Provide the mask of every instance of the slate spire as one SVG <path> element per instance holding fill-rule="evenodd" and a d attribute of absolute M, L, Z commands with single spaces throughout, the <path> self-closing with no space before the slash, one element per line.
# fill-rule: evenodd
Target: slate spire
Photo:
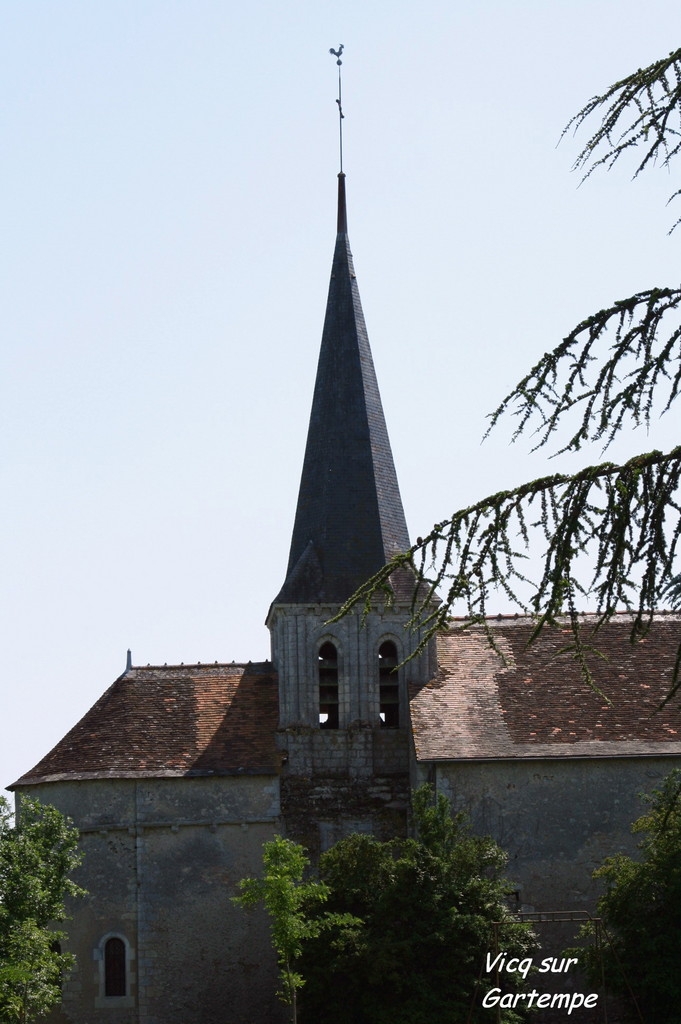
<path fill-rule="evenodd" d="M 338 175 L 338 222 L 328 299 L 286 581 L 274 604 L 341 603 L 387 562 L 394 553 L 407 549 L 410 543 L 349 246 L 345 194 L 345 174 Z"/>

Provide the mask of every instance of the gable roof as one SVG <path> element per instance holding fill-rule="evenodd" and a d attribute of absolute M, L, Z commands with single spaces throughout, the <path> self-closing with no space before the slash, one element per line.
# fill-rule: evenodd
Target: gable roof
<path fill-rule="evenodd" d="M 70 779 L 160 777 L 237 774 L 276 774 L 280 763 L 275 744 L 278 715 L 278 683 L 270 663 L 248 664 L 134 667 L 119 677 L 76 725 L 34 768 L 19 779 L 14 786 Z"/>
<path fill-rule="evenodd" d="M 596 616 L 581 616 L 584 639 L 597 651 L 588 661 L 601 696 L 583 681 L 573 654 L 560 652 L 572 643 L 569 625 L 545 628 L 531 647 L 527 644 L 535 623 L 524 617 L 500 617 L 490 622 L 495 640 L 507 663 L 490 646 L 481 627 L 453 628 L 438 637 L 438 675 L 420 690 L 414 690 L 410 706 L 417 759 L 421 761 L 473 759 L 616 756 L 667 754 L 681 755 L 681 710 L 678 696 L 658 711 L 670 687 L 681 636 L 681 615 L 657 614 L 647 636 L 634 644 L 630 643 L 631 616 L 617 615 L 591 638 Z"/>
<path fill-rule="evenodd" d="M 339 174 L 338 228 L 310 421 L 286 579 L 274 604 L 341 603 L 397 553 L 409 549 L 409 538 L 356 279 L 347 231 L 344 174 Z"/>
<path fill-rule="evenodd" d="M 670 755 L 681 756 L 681 703 L 677 697 L 659 711 L 670 685 L 681 636 L 681 614 L 657 614 L 646 638 L 630 644 L 631 616 L 618 615 L 601 627 L 592 642 L 601 655 L 590 662 L 595 681 L 610 704 L 581 680 L 578 666 L 570 653 L 560 653 L 571 641 L 569 627 L 546 628 L 534 644 L 527 646 L 534 622 L 524 617 L 500 617 L 490 621 L 495 640 L 507 663 L 491 648 L 481 627 L 452 628 L 438 636 L 438 675 L 423 687 L 413 687 L 410 708 L 416 758 L 422 761 Z M 277 774 L 281 763 L 275 740 L 278 723 L 278 682 L 271 663 L 135 667 L 121 675 L 65 737 L 34 767 L 9 788 L 56 781 L 107 778 L 178 777 L 242 774 Z M 585 639 L 596 618 L 582 616 Z"/>

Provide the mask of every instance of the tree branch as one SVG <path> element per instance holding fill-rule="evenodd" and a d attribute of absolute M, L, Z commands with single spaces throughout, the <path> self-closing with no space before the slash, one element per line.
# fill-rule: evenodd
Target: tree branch
<path fill-rule="evenodd" d="M 599 167 L 611 168 L 624 153 L 635 147 L 643 146 L 644 153 L 634 173 L 636 178 L 649 164 L 659 162 L 666 167 L 681 149 L 681 49 L 677 49 L 667 56 L 613 84 L 602 94 L 594 96 L 569 122 L 563 131 L 561 138 L 572 129 L 575 133 L 594 112 L 600 111 L 601 123 L 576 158 L 574 168 L 584 170 L 583 181 Z"/>
<path fill-rule="evenodd" d="M 564 613 L 570 617 L 575 638 L 573 649 L 586 680 L 594 685 L 586 660 L 587 646 L 580 637 L 577 595 L 596 598 L 597 627 L 622 606 L 633 611 L 632 639 L 646 633 L 654 608 L 669 579 L 681 530 L 681 508 L 676 497 L 681 471 L 681 445 L 666 454 L 656 451 L 636 457 L 621 465 L 610 463 L 587 467 L 574 475 L 556 474 L 490 496 L 436 525 L 429 535 L 395 558 L 353 595 L 340 611 L 338 618 L 360 605 L 366 613 L 379 596 L 391 595 L 390 578 L 398 570 L 409 569 L 415 578 L 409 627 L 420 630 L 419 653 L 439 630 L 447 626 L 455 603 L 464 602 L 468 624 L 482 624 L 490 635 L 486 617 L 489 595 L 500 590 L 537 621 L 533 636 Z M 531 580 L 526 567 L 527 551 L 535 535 L 540 534 L 545 551 L 538 578 Z M 524 600 L 518 592 L 520 584 L 532 584 L 532 597 Z"/>
<path fill-rule="evenodd" d="M 573 475 L 556 474 L 488 497 L 436 525 L 428 536 L 394 559 L 354 594 L 340 611 L 338 618 L 360 604 L 367 613 L 378 596 L 392 599 L 391 576 L 408 569 L 414 579 L 410 626 L 421 631 L 417 654 L 448 621 L 455 604 L 463 602 L 468 618 L 465 625 L 481 624 L 495 646 L 486 614 L 489 595 L 500 591 L 536 620 L 533 639 L 544 625 L 567 613 L 575 640 L 572 647 L 585 679 L 593 685 L 576 605 L 579 595 L 596 600 L 596 631 L 620 606 L 633 611 L 632 640 L 646 632 L 656 604 L 666 593 L 681 603 L 681 578 L 672 570 L 681 528 L 681 510 L 676 496 L 681 472 L 681 446 L 665 455 L 657 451 L 638 456 L 621 465 L 609 463 L 588 467 Z M 606 447 L 626 422 L 648 425 L 655 406 L 665 413 L 678 397 L 681 384 L 681 291 L 681 287 L 643 290 L 585 319 L 529 372 L 491 415 L 490 431 L 508 411 L 518 417 L 514 440 L 538 417 L 536 449 L 544 445 L 570 411 L 578 414 L 577 425 L 560 451 L 580 449 L 586 442 L 603 441 Z M 681 48 L 594 96 L 563 131 L 576 130 L 597 110 L 602 120 L 574 162 L 587 178 L 598 167 L 611 168 L 628 149 L 642 145 L 644 151 L 633 177 L 655 162 L 668 166 L 681 149 L 681 53 Z M 538 533 L 543 547 L 542 567 L 532 580 L 526 566 L 528 548 Z M 680 646 L 669 697 L 681 687 L 681 650 Z M 518 592 L 521 585 L 533 587 L 532 596 L 524 600 Z"/>
<path fill-rule="evenodd" d="M 681 379 L 681 320 L 670 318 L 670 313 L 681 310 L 681 287 L 646 290 L 619 301 L 584 320 L 552 351 L 546 354 L 516 386 L 490 417 L 489 433 L 504 414 L 512 410 L 519 421 L 513 436 L 514 441 L 535 416 L 539 417 L 537 448 L 545 444 L 568 410 L 579 408 L 582 418 L 575 431 L 560 451 L 577 450 L 586 442 L 603 440 L 607 446 L 628 419 L 636 425 L 649 424 L 656 392 L 662 412 L 666 412 L 678 396 Z M 612 341 L 605 357 L 598 350 L 609 337 Z M 663 318 L 668 329 L 662 332 Z"/>

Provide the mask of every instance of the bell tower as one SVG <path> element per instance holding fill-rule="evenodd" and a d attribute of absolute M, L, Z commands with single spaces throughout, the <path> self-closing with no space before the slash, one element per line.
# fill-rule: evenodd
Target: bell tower
<path fill-rule="evenodd" d="M 396 553 L 410 547 L 409 538 L 367 333 L 347 233 L 345 174 L 338 174 L 337 234 L 314 394 L 286 578 L 266 620 L 272 637 L 272 660 L 278 672 L 280 705 L 279 738 L 287 762 L 282 782 L 282 805 L 288 828 L 314 850 L 314 818 L 318 819 L 322 849 L 350 830 L 381 832 L 375 812 L 387 805 L 405 815 L 408 798 L 409 748 L 408 685 L 427 681 L 431 669 L 429 652 L 402 664 L 418 643 L 418 635 L 404 629 L 411 614 L 413 580 L 403 572 L 393 579 L 394 601 L 375 604 L 365 617 L 358 611 L 332 623 L 343 603 Z M 293 822 L 304 806 L 311 820 Z M 369 807 L 372 785 L 379 808 Z M 396 834 L 393 813 L 390 828 Z"/>

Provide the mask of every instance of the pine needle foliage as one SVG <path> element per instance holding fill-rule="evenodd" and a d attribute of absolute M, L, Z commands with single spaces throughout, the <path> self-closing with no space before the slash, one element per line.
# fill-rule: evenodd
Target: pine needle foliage
<path fill-rule="evenodd" d="M 678 396 L 681 374 L 681 288 L 648 289 L 616 303 L 579 323 L 556 348 L 542 357 L 492 414 L 489 433 L 505 413 L 513 413 L 519 420 L 513 435 L 514 440 L 537 420 L 535 450 L 546 444 L 560 425 L 566 413 L 576 409 L 579 416 L 577 428 L 557 452 L 577 451 L 586 443 L 602 441 L 606 447 L 626 423 L 648 426 L 654 408 L 666 413 Z"/>
<path fill-rule="evenodd" d="M 606 462 L 571 475 L 555 474 L 488 497 L 445 520 L 403 554 L 399 554 L 362 587 L 341 610 L 341 616 L 361 601 L 367 612 L 379 593 L 391 601 L 390 577 L 397 570 L 408 568 L 420 585 L 414 591 L 410 626 L 421 631 L 420 651 L 436 632 L 448 625 L 452 606 L 463 600 L 467 610 L 466 625 L 482 624 L 493 641 L 487 617 L 489 598 L 501 589 L 523 611 L 536 617 L 532 640 L 546 624 L 554 624 L 559 616 L 568 615 L 573 631 L 573 650 L 587 682 L 594 685 L 587 657 L 592 645 L 584 636 L 577 604 L 579 596 L 597 601 L 597 627 L 622 606 L 632 611 L 632 640 L 645 635 L 654 609 L 671 576 L 681 528 L 681 508 L 676 496 L 681 472 L 681 446 L 666 454 L 656 451 L 633 458 L 622 465 Z M 519 595 L 520 585 L 529 582 L 522 569 L 533 535 L 544 541 L 543 571 L 528 602 Z"/>
<path fill-rule="evenodd" d="M 570 121 L 562 133 L 576 131 L 596 113 L 600 113 L 601 122 L 584 146 L 575 161 L 573 168 L 583 170 L 585 179 L 599 168 L 611 169 L 619 159 L 633 149 L 638 150 L 635 177 L 652 164 L 668 167 L 681 148 L 681 49 L 676 49 L 665 57 L 611 85 L 604 93 L 594 96 Z M 680 194 L 678 189 L 669 199 Z"/>
<path fill-rule="evenodd" d="M 537 621 L 532 640 L 545 625 L 567 615 L 573 631 L 572 651 L 587 682 L 595 686 L 588 659 L 597 629 L 618 610 L 632 611 L 632 642 L 646 634 L 655 607 L 664 599 L 681 604 L 681 579 L 674 567 L 681 524 L 678 494 L 681 446 L 666 453 L 654 450 L 619 464 L 608 462 L 588 466 L 575 473 L 551 475 L 487 497 L 440 522 L 406 552 L 398 555 L 349 599 L 339 615 L 361 606 L 366 613 L 378 598 L 391 601 L 393 572 L 409 570 L 415 579 L 409 627 L 420 632 L 417 653 L 448 623 L 455 607 L 464 604 L 468 625 L 482 624 L 494 646 L 486 618 L 490 598 L 500 592 Z M 490 431 L 509 413 L 517 419 L 513 440 L 533 429 L 536 450 L 567 429 L 557 455 L 599 441 L 605 449 L 625 425 L 649 425 L 653 412 L 667 412 L 678 398 L 681 381 L 681 286 L 640 291 L 582 320 L 554 349 L 546 353 L 490 416 Z M 564 130 L 578 129 L 596 113 L 601 121 L 574 164 L 589 176 L 596 168 L 611 168 L 629 148 L 644 150 L 635 175 L 657 161 L 668 167 L 681 148 L 681 49 L 618 82 L 588 102 Z M 578 600 L 596 607 L 590 635 L 586 636 L 576 605 Z M 528 553 L 542 550 L 541 570 L 530 574 Z M 681 647 L 669 695 L 680 686 Z"/>

